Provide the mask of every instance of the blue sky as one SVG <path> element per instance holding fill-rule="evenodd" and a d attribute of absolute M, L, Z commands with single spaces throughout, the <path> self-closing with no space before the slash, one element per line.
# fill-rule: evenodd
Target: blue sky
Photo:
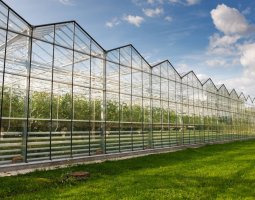
<path fill-rule="evenodd" d="M 211 77 L 216 84 L 220 84 L 225 83 L 229 89 L 236 88 L 238 92 L 244 92 L 255 97 L 255 0 L 208 0 L 42 0 L 4 0 L 9 5 L 28 21 L 34 25 L 63 21 L 70 20 L 75 20 L 100 44 L 106 49 L 110 49 L 130 43 L 134 45 L 150 63 L 154 63 L 167 59 L 182 73 L 192 70 L 197 74 L 200 79 Z"/>

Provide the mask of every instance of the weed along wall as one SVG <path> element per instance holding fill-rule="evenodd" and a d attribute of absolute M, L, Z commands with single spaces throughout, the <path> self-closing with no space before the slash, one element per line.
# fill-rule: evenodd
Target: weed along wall
<path fill-rule="evenodd" d="M 255 134 L 255 101 L 241 93 L 237 94 L 235 90 L 228 91 L 224 85 L 216 87 L 210 78 L 202 83 L 192 71 L 182 76 L 175 69 L 169 61 L 163 61 L 154 66 L 150 65 L 133 46 L 129 45 L 106 51 L 81 27 L 74 21 L 36 26 L 32 26 L 0 0 L 0 99 L 1 113 L 0 126 L 1 130 L 0 141 L 0 166 L 15 166 L 20 164 L 50 161 L 80 157 L 92 157 L 96 155 L 164 148 L 185 145 L 209 143 L 254 138 Z"/>

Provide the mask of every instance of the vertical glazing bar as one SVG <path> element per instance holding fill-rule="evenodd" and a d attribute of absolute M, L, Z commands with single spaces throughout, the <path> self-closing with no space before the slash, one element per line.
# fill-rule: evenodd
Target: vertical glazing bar
<path fill-rule="evenodd" d="M 180 116 L 181 114 L 180 119 L 181 128 L 180 135 L 181 133 L 180 138 L 180 145 L 183 145 L 184 143 L 184 130 L 183 115 L 183 104 L 184 106 L 183 99 L 183 83 L 181 80 L 182 85 L 181 83 L 180 90 L 180 95 L 181 101 L 180 106 L 181 104 L 181 108 L 180 111 L 181 109 Z"/>
<path fill-rule="evenodd" d="M 4 99 L 3 101 L 4 96 L 5 80 L 5 71 L 6 65 L 7 49 L 8 33 L 9 27 L 8 29 L 9 25 L 9 14 L 10 10 L 8 8 L 7 19 L 7 23 L 6 34 L 5 41 L 4 60 L 3 70 L 2 79 L 2 84 L 1 99 L 1 111 L 0 115 L 1 113 L 0 118 L 0 130 L 2 133 L 2 121 L 3 109 L 3 105 Z"/>
<path fill-rule="evenodd" d="M 238 108 L 237 112 L 239 113 L 238 118 L 238 122 L 237 127 L 238 125 L 237 137 L 235 138 L 239 139 L 241 124 L 241 100 L 239 95 L 238 100 Z"/>
<path fill-rule="evenodd" d="M 204 143 L 207 143 L 205 131 L 205 101 L 204 100 L 205 96 L 205 92 L 203 86 L 201 88 L 202 92 L 202 96 L 201 97 L 203 105 L 202 106 L 202 117 L 201 115 L 202 121 L 203 132 L 204 138 Z"/>
<path fill-rule="evenodd" d="M 149 119 L 150 117 L 149 121 L 150 125 L 150 129 L 148 137 L 148 141 L 149 139 L 148 144 L 149 148 L 153 148 L 153 114 L 152 109 L 153 111 L 152 95 L 152 68 L 150 67 L 149 85 L 150 99 L 150 114 Z"/>
<path fill-rule="evenodd" d="M 186 112 L 187 116 L 188 120 L 187 119 L 188 125 L 189 127 L 190 125 L 191 120 L 190 111 L 190 104 L 189 95 L 189 91 L 190 87 L 188 87 L 188 83 L 187 81 L 187 86 L 185 87 L 187 87 L 186 91 L 187 90 L 186 94 L 185 94 L 187 99 L 187 103 L 188 102 L 186 106 L 187 106 L 187 114 Z M 194 142 L 194 136 L 192 139 L 193 139 L 191 143 L 191 137 L 190 131 L 191 132 L 190 128 L 188 129 L 187 129 L 189 140 L 189 144 L 190 144 Z"/>
<path fill-rule="evenodd" d="M 121 102 L 120 89 L 121 84 L 120 83 L 121 79 L 120 78 L 121 74 L 120 70 L 121 72 L 120 57 L 120 49 L 118 49 L 118 70 L 119 68 L 118 77 L 119 75 L 118 80 L 118 84 L 119 90 L 118 90 L 119 106 L 119 113 L 118 111 L 119 116 L 118 127 L 119 129 L 118 134 L 119 132 L 118 140 L 119 152 L 121 152 L 121 147 L 120 149 L 121 145 L 121 124 L 120 124 L 122 119 L 121 118 L 121 109 L 123 113 Z"/>
<path fill-rule="evenodd" d="M 222 107 L 222 97 L 220 94 L 218 98 L 219 105 L 218 109 L 219 113 L 218 124 L 219 130 L 217 138 L 219 138 L 217 140 L 221 141 L 221 137 L 222 131 L 221 132 L 222 126 L 222 112 L 223 114 Z"/>
<path fill-rule="evenodd" d="M 217 109 L 216 107 L 217 103 L 216 98 L 217 100 L 215 90 L 216 92 L 218 91 L 214 88 L 215 89 L 213 93 L 211 93 L 209 94 L 213 96 L 210 96 L 210 101 L 208 101 L 208 96 L 207 99 L 207 108 L 210 109 L 210 113 L 208 114 L 210 114 L 209 123 L 208 121 L 210 129 L 208 131 L 209 142 L 211 143 L 212 141 L 213 135 L 217 133 Z"/>
<path fill-rule="evenodd" d="M 169 70 L 169 65 L 167 68 L 167 85 L 168 83 L 167 90 L 168 94 L 167 101 L 168 106 L 167 107 L 167 122 L 168 126 L 167 124 L 168 130 L 168 139 L 169 139 L 168 143 L 169 143 L 168 145 L 170 148 L 171 144 L 171 139 L 170 124 L 170 94 L 169 90 L 170 88 L 169 73 L 170 73 Z"/>
<path fill-rule="evenodd" d="M 144 91 L 144 87 L 143 86 L 144 82 L 143 78 L 144 80 L 144 74 L 143 61 L 144 60 L 140 59 L 141 63 L 141 71 L 142 69 L 141 74 L 141 78 L 142 82 L 141 80 L 142 88 L 142 95 L 141 93 L 142 97 L 142 128 L 141 126 L 142 130 L 142 137 L 143 149 L 145 149 L 144 140 L 144 101 L 143 103 L 144 99 L 144 94 L 143 96 Z"/>
<path fill-rule="evenodd" d="M 162 135 L 163 123 L 163 109 L 162 94 L 162 77 L 161 70 L 162 66 L 160 64 L 159 68 L 160 66 L 160 84 L 159 82 L 160 86 L 160 113 L 161 111 L 160 116 L 160 126 L 161 128 L 160 132 L 161 136 L 160 134 L 161 138 L 161 147 L 163 147 L 163 139 Z"/>
<path fill-rule="evenodd" d="M 70 140 L 71 140 L 70 143 L 70 157 L 74 156 L 73 155 L 73 127 L 74 111 L 74 94 L 73 96 L 74 90 L 74 85 L 73 87 L 74 79 L 74 69 L 75 55 L 74 51 L 75 47 L 75 35 L 76 27 L 74 22 L 73 26 L 74 30 L 73 28 L 73 36 L 72 53 L 72 80 L 71 97 L 72 101 L 71 110 L 72 114 L 71 112 L 71 125 L 70 129 L 71 127 L 70 133 L 71 131 Z"/>
<path fill-rule="evenodd" d="M 218 130 L 218 99 L 217 101 L 218 97 L 218 90 L 216 90 L 213 95 L 214 96 L 214 100 L 213 105 L 215 105 L 215 109 L 214 107 L 213 109 L 214 106 L 210 106 L 212 107 L 210 108 L 214 111 L 212 111 L 214 115 L 215 119 L 213 117 L 211 120 L 211 125 L 213 125 L 215 131 L 214 134 L 212 130 L 211 133 L 211 142 L 215 141 L 214 140 L 214 136 L 216 138 Z"/>
<path fill-rule="evenodd" d="M 203 89 L 204 93 L 205 91 L 206 97 L 206 106 L 205 104 L 206 110 L 206 116 L 204 112 L 203 111 L 204 115 L 204 132 L 206 129 L 207 135 L 207 143 L 211 142 L 210 141 L 210 139 L 209 134 L 211 129 L 212 131 L 211 124 L 211 120 L 213 117 L 213 112 L 212 114 L 213 110 L 211 109 L 209 109 L 208 102 L 208 98 L 209 94 L 207 90 L 204 89 L 204 86 Z M 212 99 L 211 96 L 213 94 L 210 94 L 210 100 Z M 205 116 L 206 118 L 206 126 L 205 123 Z M 212 105 L 212 102 L 211 103 Z"/>
<path fill-rule="evenodd" d="M 199 102 L 202 102 L 202 108 L 200 106 L 199 104 L 199 112 L 200 124 L 201 129 L 202 127 L 203 142 L 204 143 L 206 142 L 205 138 L 205 134 L 204 127 L 205 127 L 204 120 L 204 94 L 203 87 L 200 87 L 200 90 L 199 90 L 201 94 L 199 97 Z M 202 110 L 202 111 L 201 113 L 201 108 Z"/>
<path fill-rule="evenodd" d="M 181 144 L 180 139 L 180 131 L 181 129 L 179 131 L 179 129 L 181 125 L 179 125 L 180 119 L 180 114 L 178 112 L 179 110 L 178 109 L 181 105 L 181 110 L 183 106 L 182 101 L 182 91 L 181 87 L 182 88 L 183 81 L 181 78 L 181 82 L 180 85 L 178 89 L 179 95 L 177 92 L 176 97 L 176 102 L 178 101 L 180 102 L 176 103 L 176 132 L 177 144 L 179 145 Z"/>
<path fill-rule="evenodd" d="M 26 89 L 25 107 L 26 120 L 24 130 L 23 137 L 25 137 L 25 145 L 23 155 L 25 155 L 25 162 L 27 162 L 27 155 L 28 137 L 29 137 L 28 134 L 29 120 L 30 114 L 29 116 L 30 96 L 30 83 L 31 69 L 32 57 L 32 53 L 33 35 L 33 29 L 31 29 L 30 32 L 30 34 L 28 46 L 28 60 L 26 64 L 27 72 Z"/>
<path fill-rule="evenodd" d="M 215 138 L 217 138 L 213 140 L 215 141 L 213 142 L 218 141 L 219 127 L 219 90 L 217 90 L 217 92 L 215 96 L 216 96 L 216 135 Z"/>
<path fill-rule="evenodd" d="M 230 134 L 229 132 L 230 136 L 230 140 L 233 140 L 233 100 L 230 95 L 229 102 L 229 113 L 230 127 L 231 125 L 230 130 Z"/>
<path fill-rule="evenodd" d="M 178 118 L 177 120 L 178 116 L 178 112 L 177 109 L 178 111 L 177 96 L 177 85 L 176 76 L 175 78 L 175 137 L 176 145 L 179 145 L 179 140 L 177 130 L 178 122 Z M 179 83 L 181 86 L 181 82 Z M 179 80 L 181 81 L 181 79 Z"/>
<path fill-rule="evenodd" d="M 131 108 L 131 120 L 130 118 L 131 122 L 131 142 L 132 152 L 133 150 L 133 68 L 132 63 L 133 65 L 132 61 L 133 57 L 132 58 L 133 48 L 130 48 L 131 58 L 130 56 L 131 61 L 130 59 L 131 65 L 131 104 L 130 102 Z"/>
<path fill-rule="evenodd" d="M 50 110 L 50 141 L 48 142 L 50 142 L 49 146 L 50 145 L 49 149 L 50 153 L 49 151 L 50 160 L 52 160 L 52 138 L 53 122 L 53 99 L 54 101 L 53 90 L 54 89 L 53 86 L 54 86 L 53 83 L 54 73 L 55 57 L 55 45 L 56 25 L 54 25 L 53 42 L 53 46 L 52 44 L 53 50 L 52 59 L 52 63 L 51 80 L 51 93 Z"/>
<path fill-rule="evenodd" d="M 192 103 L 192 112 L 193 110 L 192 115 L 192 122 L 193 136 L 195 140 L 194 141 L 195 145 L 197 142 L 197 135 L 196 131 L 194 127 L 195 127 L 195 120 L 196 114 L 195 99 L 195 90 L 196 88 L 194 86 L 194 76 L 192 76 L 192 87 L 191 85 L 192 91 L 192 98 L 193 96 Z"/>
<path fill-rule="evenodd" d="M 177 84 L 176 77 L 175 75 L 175 79 L 174 82 L 175 80 L 174 85 L 175 89 L 174 90 L 175 95 L 174 99 L 175 107 L 175 122 L 174 120 L 175 126 L 174 128 L 175 132 L 175 142 L 177 146 L 178 144 L 177 129 L 176 130 L 177 124 L 177 93 L 176 92 L 177 88 Z"/>
<path fill-rule="evenodd" d="M 90 39 L 90 58 L 89 62 L 90 60 L 89 67 L 89 128 L 88 132 L 89 136 L 89 155 L 91 155 L 91 134 L 93 134 L 91 128 L 92 130 L 91 120 L 92 116 L 91 112 L 92 114 L 92 107 L 91 109 L 92 104 L 91 91 L 91 83 L 92 79 L 91 81 L 92 71 L 92 57 L 91 59 L 92 55 L 92 42 Z"/>
<path fill-rule="evenodd" d="M 100 146 L 101 146 L 102 153 L 106 153 L 106 122 L 106 106 L 107 102 L 106 95 L 106 55 L 104 52 L 103 63 L 103 101 L 101 105 L 101 140 Z"/>

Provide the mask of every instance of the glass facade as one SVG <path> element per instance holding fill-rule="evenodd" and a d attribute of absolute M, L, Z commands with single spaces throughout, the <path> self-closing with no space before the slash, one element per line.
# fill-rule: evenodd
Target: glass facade
<path fill-rule="evenodd" d="M 42 161 L 91 156 L 101 154 L 106 154 L 176 146 L 209 143 L 254 138 L 255 134 L 255 101 L 242 93 L 238 95 L 234 89 L 230 93 L 223 84 L 218 89 L 210 78 L 202 84 L 194 72 L 190 72 L 182 76 L 176 71 L 169 61 L 164 61 L 152 67 L 133 46 L 129 45 L 106 51 L 85 31 L 74 21 L 36 26 L 32 26 L 0 0 L 0 127 L 0 166 Z"/>

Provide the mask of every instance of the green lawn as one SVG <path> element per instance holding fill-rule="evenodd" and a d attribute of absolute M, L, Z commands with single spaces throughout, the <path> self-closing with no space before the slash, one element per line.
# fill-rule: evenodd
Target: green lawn
<path fill-rule="evenodd" d="M 147 200 L 152 199 L 212 199 L 255 199 L 255 141 L 234 142 L 222 145 L 213 145 L 195 149 L 189 149 L 182 151 L 157 155 L 153 155 L 125 160 L 117 161 L 109 161 L 99 164 L 82 165 L 68 168 L 49 171 L 40 171 L 21 176 L 0 178 L 0 199 L 22 199 L 26 200 L 31 199 L 95 199 L 143 199 Z M 86 180 L 80 181 L 66 178 L 67 174 L 74 171 L 87 171 L 91 173 L 91 177 Z"/>

